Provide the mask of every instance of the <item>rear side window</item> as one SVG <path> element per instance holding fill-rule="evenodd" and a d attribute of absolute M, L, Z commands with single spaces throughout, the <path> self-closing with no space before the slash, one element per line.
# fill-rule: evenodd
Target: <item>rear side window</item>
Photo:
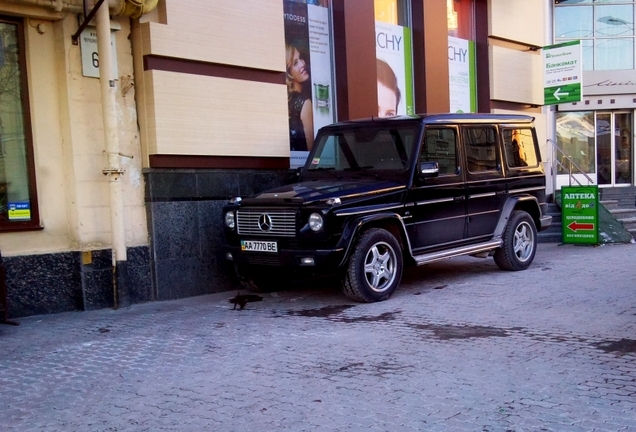
<path fill-rule="evenodd" d="M 468 171 L 474 173 L 497 170 L 498 163 L 497 148 L 497 135 L 495 127 L 481 126 L 479 127 L 469 127 L 465 128 L 463 133 Z"/>
<path fill-rule="evenodd" d="M 504 145 L 504 150 L 507 166 L 511 168 L 537 167 L 538 163 L 538 159 L 535 145 L 532 133 L 532 129 L 528 128 L 521 128 L 517 129 L 503 129 L 502 134 Z"/>

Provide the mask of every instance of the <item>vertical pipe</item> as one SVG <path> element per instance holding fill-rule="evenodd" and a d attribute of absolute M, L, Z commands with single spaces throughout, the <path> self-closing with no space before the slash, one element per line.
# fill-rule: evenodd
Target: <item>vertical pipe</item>
<path fill-rule="evenodd" d="M 105 144 L 108 161 L 108 167 L 104 172 L 109 178 L 110 214 L 112 238 L 113 260 L 113 278 L 115 307 L 126 307 L 130 305 L 130 298 L 127 281 L 127 258 L 126 254 L 122 176 L 123 172 L 120 166 L 120 156 L 116 107 L 115 80 L 113 76 L 113 60 L 112 56 L 110 22 L 108 2 L 103 2 L 96 13 L 96 26 L 98 45 L 101 96 Z"/>

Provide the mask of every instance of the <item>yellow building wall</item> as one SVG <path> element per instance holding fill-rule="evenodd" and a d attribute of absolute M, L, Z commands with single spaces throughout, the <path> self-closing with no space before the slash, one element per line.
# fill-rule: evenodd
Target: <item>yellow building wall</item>
<path fill-rule="evenodd" d="M 233 0 L 164 0 L 156 12 L 145 17 L 133 33 L 137 71 L 138 102 L 145 163 L 152 154 L 177 155 L 289 157 L 289 145 L 286 85 L 238 79 L 155 70 L 143 71 L 143 57 L 148 55 L 167 57 L 172 59 L 282 73 L 285 69 L 284 48 L 283 3 L 279 0 L 264 0 L 247 4 Z"/>
<path fill-rule="evenodd" d="M 25 18 L 27 70 L 30 111 L 32 125 L 37 194 L 42 230 L 0 233 L 0 248 L 5 256 L 110 248 L 111 244 L 108 178 L 101 172 L 107 165 L 104 141 L 99 79 L 82 76 L 80 47 L 72 44 L 71 36 L 77 29 L 77 19 L 74 13 L 51 14 L 50 9 L 42 8 L 36 18 Z M 119 78 L 116 82 L 118 91 L 117 108 L 121 153 L 128 156 L 121 159 L 122 166 L 126 171 L 124 179 L 126 246 L 148 245 L 141 159 L 134 92 L 133 65 L 129 39 L 130 27 L 128 19 L 117 19 L 122 29 L 116 33 L 117 55 Z"/>

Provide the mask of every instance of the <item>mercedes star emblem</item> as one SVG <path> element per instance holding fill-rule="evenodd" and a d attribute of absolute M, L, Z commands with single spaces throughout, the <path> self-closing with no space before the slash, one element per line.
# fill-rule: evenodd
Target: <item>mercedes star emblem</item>
<path fill-rule="evenodd" d="M 273 223 L 272 225 L 272 220 L 270 216 L 265 213 L 260 215 L 258 221 L 258 225 L 261 230 L 266 232 L 271 230 Z"/>

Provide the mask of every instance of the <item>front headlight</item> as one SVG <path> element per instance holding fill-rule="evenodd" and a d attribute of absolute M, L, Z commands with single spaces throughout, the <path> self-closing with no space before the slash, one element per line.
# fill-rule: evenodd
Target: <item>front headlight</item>
<path fill-rule="evenodd" d="M 235 215 L 234 211 L 227 211 L 225 215 L 225 224 L 228 228 L 233 229 L 235 228 Z"/>
<path fill-rule="evenodd" d="M 317 232 L 321 230 L 323 226 L 323 218 L 321 214 L 317 213 L 313 213 L 309 215 L 308 224 L 309 226 L 312 231 Z"/>

